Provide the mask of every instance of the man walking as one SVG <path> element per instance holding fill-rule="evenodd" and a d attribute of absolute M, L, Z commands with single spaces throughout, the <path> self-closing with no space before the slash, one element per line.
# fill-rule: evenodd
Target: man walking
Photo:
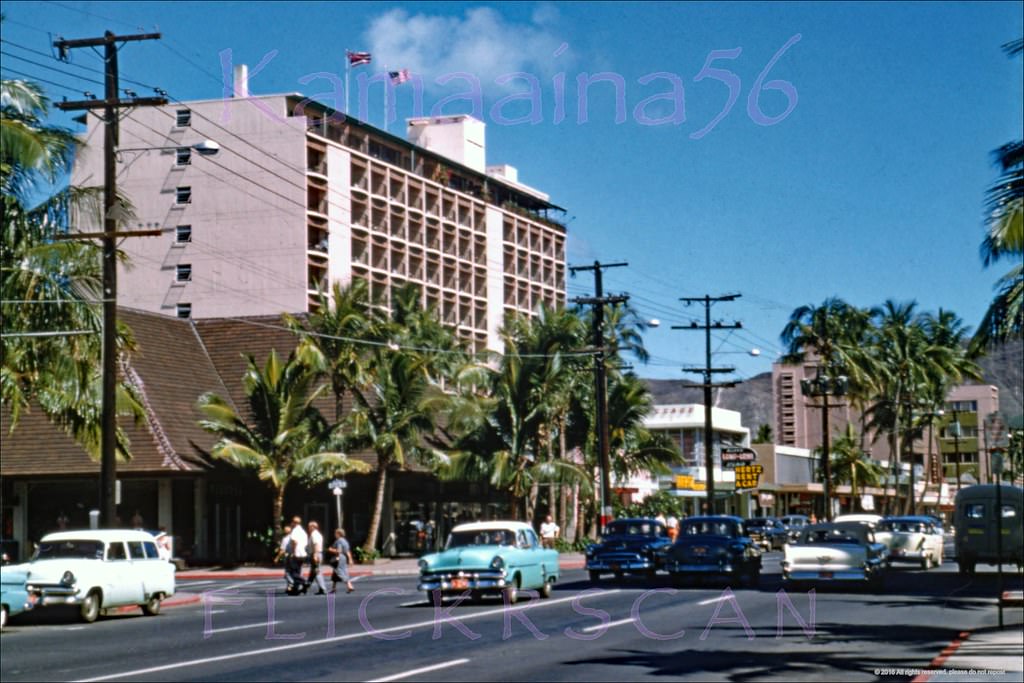
<path fill-rule="evenodd" d="M 296 593 L 306 593 L 309 585 L 302 576 L 302 568 L 308 554 L 309 537 L 303 527 L 301 517 L 296 515 L 292 521 L 292 529 L 289 535 L 288 544 L 290 555 L 286 558 L 290 585 Z"/>
<path fill-rule="evenodd" d="M 318 589 L 316 594 L 321 595 L 326 594 L 326 587 L 325 582 L 320 570 L 321 564 L 323 560 L 323 551 L 324 547 L 323 536 L 319 530 L 317 521 L 310 521 L 308 526 L 309 530 L 309 555 L 311 568 L 310 573 L 310 577 L 306 584 L 306 590 L 315 581 Z"/>

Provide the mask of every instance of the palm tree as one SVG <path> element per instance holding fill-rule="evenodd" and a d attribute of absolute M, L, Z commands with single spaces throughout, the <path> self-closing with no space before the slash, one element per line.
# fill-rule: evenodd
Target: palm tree
<path fill-rule="evenodd" d="M 757 430 L 755 438 L 753 439 L 753 443 L 758 444 L 768 444 L 773 443 L 774 439 L 772 428 L 770 424 L 761 424 Z"/>
<path fill-rule="evenodd" d="M 851 487 L 851 511 L 856 511 L 858 498 L 858 486 L 877 486 L 884 472 L 880 465 L 868 457 L 860 447 L 860 438 L 853 424 L 848 422 L 843 433 L 834 439 L 831 450 L 831 472 L 833 486 L 849 483 Z"/>
<path fill-rule="evenodd" d="M 573 379 L 589 356 L 579 356 L 581 326 L 563 313 L 541 304 L 534 316 L 508 319 L 501 333 L 505 350 L 496 370 L 488 371 L 488 392 L 478 405 L 474 426 L 457 439 L 452 452 L 444 455 L 438 463 L 438 473 L 444 479 L 486 481 L 496 488 L 506 491 L 514 508 L 527 519 L 532 519 L 539 485 L 543 483 L 589 485 L 587 473 L 581 467 L 551 455 L 552 423 L 564 431 L 565 406 Z"/>
<path fill-rule="evenodd" d="M 1015 265 L 996 282 L 997 293 L 984 316 L 972 341 L 976 348 L 1020 337 L 1024 328 L 1024 265 L 1020 262 L 1024 254 L 1024 141 L 1019 140 L 1006 143 L 992 154 L 1002 174 L 995 184 L 987 191 L 986 207 L 988 230 L 981 246 L 981 256 L 986 267 L 1008 256 Z M 1024 52 L 1024 41 L 1019 39 L 1002 46 L 1009 55 L 1014 56 Z"/>
<path fill-rule="evenodd" d="M 317 375 L 323 368 L 324 359 L 312 347 L 299 347 L 283 364 L 274 350 L 261 369 L 252 355 L 247 356 L 247 369 L 242 379 L 248 401 L 247 411 L 241 413 L 225 399 L 211 392 L 202 394 L 197 405 L 206 418 L 199 423 L 203 429 L 220 437 L 211 450 L 211 455 L 238 468 L 255 470 L 259 479 L 265 481 L 273 493 L 272 516 L 275 532 L 279 536 L 281 532 L 284 496 L 289 483 L 299 478 L 308 485 L 350 472 L 366 472 L 369 468 L 363 463 L 349 459 L 343 454 L 333 449 L 339 439 L 312 403 L 327 390 L 327 385 L 314 386 Z"/>
<path fill-rule="evenodd" d="M 11 412 L 10 431 L 16 428 L 21 414 L 35 400 L 46 414 L 94 456 L 98 457 L 101 431 L 100 410 L 102 299 L 101 253 L 96 244 L 55 240 L 80 218 L 101 216 L 102 188 L 66 188 L 46 197 L 40 204 L 29 206 L 33 198 L 51 191 L 53 185 L 70 167 L 78 140 L 65 129 L 44 124 L 50 104 L 38 86 L 27 81 L 0 81 L 0 191 L 3 201 L 2 239 L 0 243 L 0 312 L 4 331 L 0 353 L 0 397 Z M 144 414 L 131 386 L 121 382 L 118 387 L 117 409 L 140 419 Z M 128 328 L 119 324 L 117 345 L 122 355 L 134 348 Z M 117 430 L 117 454 L 127 459 L 129 444 L 123 431 Z"/>
<path fill-rule="evenodd" d="M 824 372 L 830 379 L 844 373 L 849 379 L 851 391 L 866 384 L 870 375 L 869 360 L 863 352 L 863 340 L 870 323 L 870 313 L 852 306 L 841 299 L 834 297 L 825 300 L 821 306 L 805 305 L 794 310 L 781 335 L 781 340 L 788 353 L 782 358 L 785 363 L 800 363 L 808 360 L 808 355 L 815 357 L 822 363 Z"/>
<path fill-rule="evenodd" d="M 376 491 L 368 535 L 363 547 L 368 552 L 375 552 L 389 471 L 405 466 L 410 459 L 431 463 L 442 455 L 433 436 L 438 432 L 437 419 L 448 406 L 449 397 L 441 388 L 442 380 L 466 358 L 453 333 L 442 325 L 435 310 L 422 308 L 419 288 L 411 285 L 393 291 L 391 318 L 380 328 L 388 342 L 374 344 L 367 360 L 366 382 L 356 382 L 350 388 L 356 405 L 349 419 L 353 444 L 371 448 L 376 454 Z"/>
<path fill-rule="evenodd" d="M 653 474 L 671 474 L 670 465 L 681 463 L 681 453 L 672 440 L 664 431 L 652 432 L 643 426 L 643 420 L 652 409 L 654 402 L 645 382 L 632 374 L 621 375 L 617 373 L 612 377 L 608 394 L 609 430 L 609 447 L 614 456 L 612 460 L 613 473 L 619 478 L 625 479 L 640 472 L 649 472 Z"/>

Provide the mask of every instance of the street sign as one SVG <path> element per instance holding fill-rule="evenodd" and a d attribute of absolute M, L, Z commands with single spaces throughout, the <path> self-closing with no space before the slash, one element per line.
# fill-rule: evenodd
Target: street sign
<path fill-rule="evenodd" d="M 332 492 L 336 496 L 341 496 L 343 492 L 347 485 L 347 482 L 343 479 L 335 479 L 329 482 L 328 487 Z"/>
<path fill-rule="evenodd" d="M 740 447 L 727 447 L 721 449 L 721 459 L 723 467 L 735 467 L 738 465 L 744 465 L 752 463 L 756 460 L 757 453 L 752 449 Z"/>
<path fill-rule="evenodd" d="M 757 464 L 752 465 L 740 465 L 735 468 L 735 489 L 757 488 L 760 476 L 763 471 L 763 465 Z"/>

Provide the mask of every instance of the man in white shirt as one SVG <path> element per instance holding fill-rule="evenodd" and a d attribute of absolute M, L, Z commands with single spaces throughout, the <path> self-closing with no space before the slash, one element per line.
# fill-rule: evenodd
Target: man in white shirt
<path fill-rule="evenodd" d="M 554 541 L 558 538 L 560 529 L 558 525 L 554 523 L 551 514 L 545 517 L 545 522 L 540 525 L 540 534 L 543 546 L 546 548 L 554 548 Z"/>
<path fill-rule="evenodd" d="M 309 538 L 303 527 L 301 519 L 297 514 L 292 521 L 292 529 L 289 535 L 289 542 L 288 572 L 289 584 L 293 591 L 306 593 L 308 586 L 302 575 L 302 567 L 308 555 Z"/>
<path fill-rule="evenodd" d="M 309 521 L 309 555 L 311 568 L 309 580 L 305 584 L 304 593 L 315 580 L 318 588 L 317 595 L 326 594 L 326 586 L 320 568 L 323 558 L 323 548 L 324 550 L 323 538 L 316 521 Z"/>

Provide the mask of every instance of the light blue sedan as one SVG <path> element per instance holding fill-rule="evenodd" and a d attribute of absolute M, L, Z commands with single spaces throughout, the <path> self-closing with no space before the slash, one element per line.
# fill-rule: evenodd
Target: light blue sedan
<path fill-rule="evenodd" d="M 22 612 L 33 609 L 37 598 L 35 594 L 26 590 L 26 583 L 28 575 L 27 571 L 13 567 L 0 568 L 0 630 L 6 627 L 9 618 Z"/>
<path fill-rule="evenodd" d="M 449 536 L 444 551 L 426 555 L 420 559 L 420 582 L 418 589 L 426 592 L 429 601 L 433 601 L 435 594 L 439 596 L 469 593 L 472 599 L 487 595 L 501 595 L 509 605 L 517 601 L 520 589 L 536 589 L 543 598 L 550 597 L 552 585 L 559 577 L 558 551 L 543 548 L 534 530 L 527 523 L 506 521 L 493 521 L 464 524 L 455 527 Z"/>

